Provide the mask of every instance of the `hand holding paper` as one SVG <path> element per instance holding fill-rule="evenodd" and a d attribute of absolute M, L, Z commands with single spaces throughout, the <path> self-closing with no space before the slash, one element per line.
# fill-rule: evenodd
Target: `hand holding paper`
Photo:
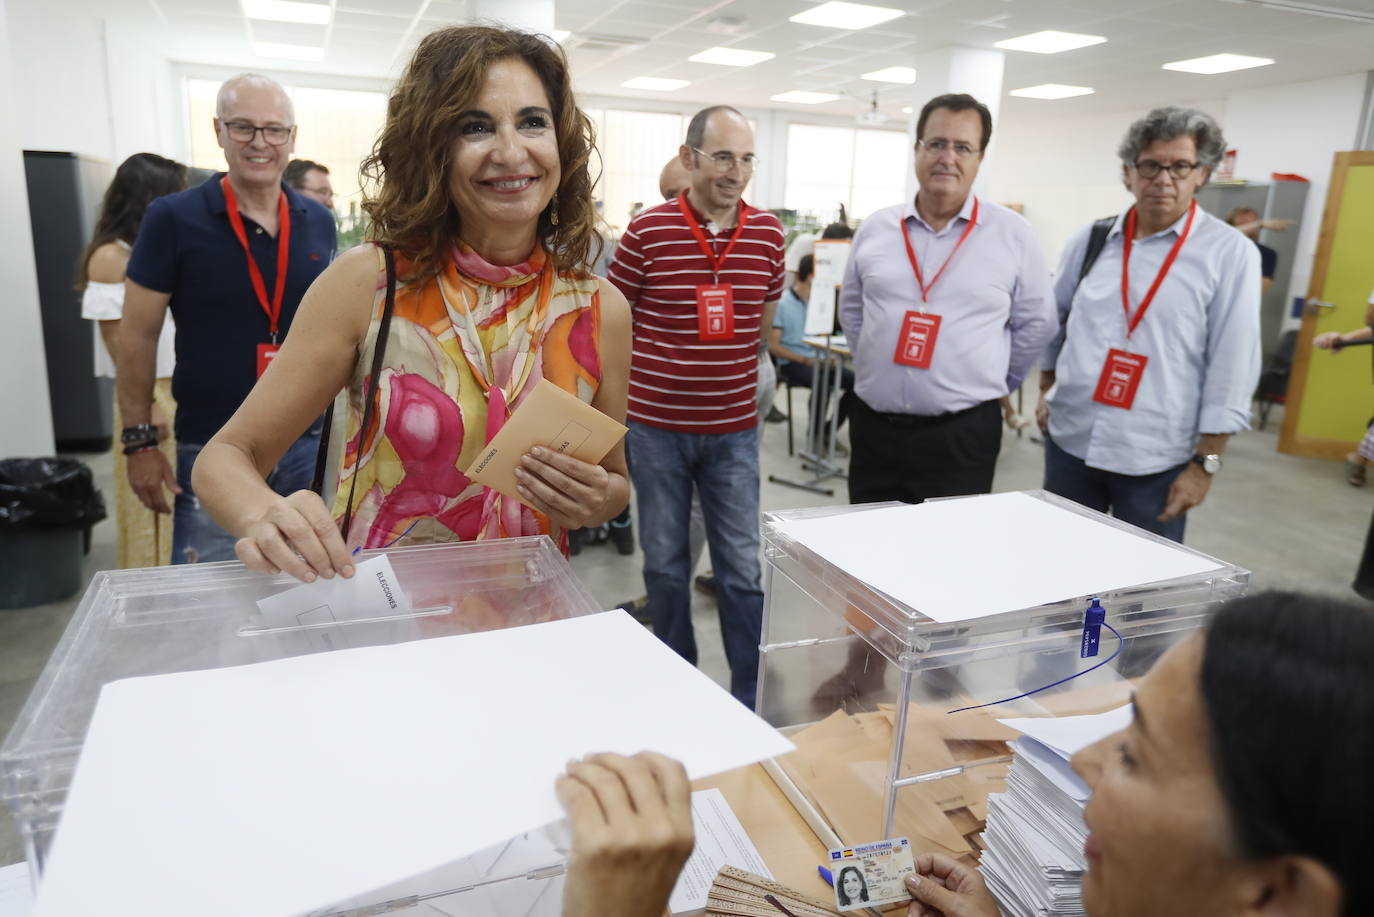
<path fill-rule="evenodd" d="M 567 527 L 580 527 L 602 510 L 608 498 L 612 475 L 598 465 L 626 433 L 626 427 L 546 380 L 540 380 L 466 472 L 468 478 L 548 515 L 555 523 Z"/>

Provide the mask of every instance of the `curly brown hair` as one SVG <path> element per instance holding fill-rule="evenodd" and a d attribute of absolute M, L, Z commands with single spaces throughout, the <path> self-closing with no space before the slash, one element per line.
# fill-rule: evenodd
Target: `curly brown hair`
<path fill-rule="evenodd" d="M 559 222 L 553 226 L 548 207 L 539 216 L 537 233 L 559 271 L 586 271 L 594 241 L 599 243 L 589 164 L 595 141 L 593 124 L 574 102 L 566 59 L 561 48 L 541 36 L 493 25 L 445 27 L 429 34 L 420 43 L 389 99 L 386 121 L 370 155 L 362 163 L 363 208 L 370 219 L 368 240 L 403 252 L 416 276 L 440 268 L 462 231 L 461 217 L 449 197 L 447 176 L 459 115 L 471 107 L 493 62 L 511 58 L 522 60 L 536 72 L 551 103 L 561 167 L 561 181 L 553 199 Z"/>

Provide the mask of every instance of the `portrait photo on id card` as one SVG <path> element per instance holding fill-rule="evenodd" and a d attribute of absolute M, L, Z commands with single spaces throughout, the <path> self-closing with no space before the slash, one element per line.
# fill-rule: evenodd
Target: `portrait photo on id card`
<path fill-rule="evenodd" d="M 915 872 L 913 856 L 908 838 L 895 838 L 870 844 L 830 849 L 829 854 L 829 869 L 832 875 L 837 909 L 842 912 L 902 903 L 912 900 L 905 888 L 904 879 Z"/>

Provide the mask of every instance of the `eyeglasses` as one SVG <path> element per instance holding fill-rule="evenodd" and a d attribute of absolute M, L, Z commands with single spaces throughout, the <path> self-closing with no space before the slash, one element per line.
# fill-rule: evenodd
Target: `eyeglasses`
<path fill-rule="evenodd" d="M 962 159 L 968 158 L 981 152 L 966 143 L 960 142 L 951 143 L 943 139 L 936 139 L 932 140 L 918 140 L 917 145 L 931 154 L 938 156 L 952 149 L 956 156 Z"/>
<path fill-rule="evenodd" d="M 1200 166 L 1199 162 L 1176 161 L 1167 165 L 1148 159 L 1135 162 L 1134 167 L 1140 176 L 1147 180 L 1153 180 L 1163 171 L 1167 170 L 1174 180 L 1183 180 L 1194 170 Z"/>
<path fill-rule="evenodd" d="M 758 158 L 752 154 L 746 154 L 738 159 L 732 154 L 724 151 L 710 154 L 703 150 L 693 147 L 693 151 L 707 158 L 715 172 L 723 174 L 733 170 L 738 165 L 744 172 L 749 173 L 754 171 L 758 164 Z"/>
<path fill-rule="evenodd" d="M 285 144 L 290 138 L 295 126 L 281 126 L 275 125 L 259 127 L 245 121 L 229 121 L 222 123 L 230 138 L 239 142 L 251 143 L 255 140 L 257 133 L 261 132 L 265 141 L 270 145 L 277 146 Z"/>

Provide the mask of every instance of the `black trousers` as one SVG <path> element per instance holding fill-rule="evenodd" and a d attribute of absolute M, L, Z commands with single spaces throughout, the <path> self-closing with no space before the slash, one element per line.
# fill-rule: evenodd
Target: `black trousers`
<path fill-rule="evenodd" d="M 849 472 L 849 499 L 853 504 L 890 501 L 919 503 L 929 498 L 986 493 L 990 492 L 1001 443 L 1002 418 L 998 400 L 991 400 L 959 412 L 933 416 L 897 415 L 875 412 L 857 395 L 849 392 L 851 456 Z"/>
<path fill-rule="evenodd" d="M 1365 599 L 1374 601 L 1374 519 L 1371 523 L 1360 562 L 1353 585 L 1355 592 Z"/>

